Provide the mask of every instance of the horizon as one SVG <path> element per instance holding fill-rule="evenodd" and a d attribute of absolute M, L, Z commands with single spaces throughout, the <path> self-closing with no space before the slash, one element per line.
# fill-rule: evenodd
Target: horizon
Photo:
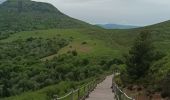
<path fill-rule="evenodd" d="M 87 1 L 79 0 L 34 0 L 32 1 L 46 2 L 52 4 L 58 9 L 65 14 L 71 17 L 87 22 L 91 24 L 116 24 L 123 25 L 142 26 L 146 26 L 151 25 L 169 20 L 170 18 L 170 14 L 168 13 L 170 9 L 170 1 L 166 0 L 162 1 L 158 0 L 144 0 L 132 1 L 134 2 L 127 0 L 129 1 L 115 0 L 102 0 L 104 1 L 98 0 L 85 0 Z"/>
<path fill-rule="evenodd" d="M 146 4 L 146 6 L 143 8 L 143 12 L 140 13 L 136 11 L 137 12 L 130 12 L 131 10 L 133 11 L 135 7 L 129 7 L 129 5 L 134 6 L 134 4 L 129 3 L 126 1 L 122 1 L 118 2 L 118 0 L 106 0 L 102 1 L 98 0 L 94 0 L 88 1 L 90 0 L 85 1 L 77 0 L 31 0 L 33 1 L 49 3 L 56 7 L 58 9 L 63 13 L 73 18 L 78 19 L 84 21 L 93 25 L 100 24 L 112 24 L 121 25 L 140 26 L 146 26 L 155 24 L 170 20 L 170 15 L 168 12 L 169 9 L 170 11 L 170 1 L 168 1 L 167 0 L 160 2 L 162 1 L 157 0 L 154 2 L 152 1 L 154 0 L 148 0 L 149 2 L 147 2 L 144 0 L 145 2 L 145 3 L 141 1 L 141 0 L 136 1 L 137 5 L 138 3 L 140 1 L 141 5 Z M 150 2 L 151 3 L 153 3 L 153 4 L 148 11 L 145 11 L 146 8 L 148 8 L 147 4 Z M 122 7 L 118 7 L 117 9 L 114 9 L 114 7 L 112 7 L 114 3 L 117 4 L 118 4 Z M 7 0 L 0 0 L 0 4 L 1 3 Z M 136 5 L 136 9 L 141 9 L 141 7 L 137 7 L 138 6 Z M 102 10 L 101 8 L 102 2 L 104 7 Z M 165 6 L 160 10 L 156 10 L 159 9 L 162 7 L 163 4 Z M 157 8 L 158 9 L 153 9 L 153 8 Z M 102 11 L 100 12 L 99 11 L 100 9 Z M 153 12 L 153 14 L 151 13 L 148 12 Z M 100 13 L 103 12 L 106 12 L 104 13 Z M 122 5 L 119 4 L 122 3 Z M 153 7 L 156 6 L 158 7 Z M 114 12 L 112 13 L 109 12 Z M 114 13 L 115 13 L 115 15 L 113 14 Z M 163 14 L 158 14 L 161 13 Z M 149 15 L 144 15 L 147 14 Z"/>

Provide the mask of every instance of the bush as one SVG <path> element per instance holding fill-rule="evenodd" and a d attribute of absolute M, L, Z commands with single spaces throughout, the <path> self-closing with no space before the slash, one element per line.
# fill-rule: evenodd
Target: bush
<path fill-rule="evenodd" d="M 71 52 L 73 56 L 77 56 L 78 54 L 76 50 L 74 50 Z"/>
<path fill-rule="evenodd" d="M 87 42 L 83 41 L 85 42 L 80 43 L 84 45 L 85 44 L 87 44 Z"/>
<path fill-rule="evenodd" d="M 168 76 L 167 74 L 162 82 L 162 96 L 165 97 L 170 97 L 170 73 L 168 73 Z M 170 71 L 169 70 L 169 72 L 170 72 Z"/>

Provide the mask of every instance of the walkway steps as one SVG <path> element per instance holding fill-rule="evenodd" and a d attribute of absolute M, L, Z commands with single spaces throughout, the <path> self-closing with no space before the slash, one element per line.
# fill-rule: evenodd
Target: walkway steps
<path fill-rule="evenodd" d="M 112 77 L 114 76 L 111 75 L 109 76 L 107 76 L 105 80 L 101 83 L 97 85 L 97 86 L 94 90 L 94 91 L 90 93 L 89 98 L 85 99 L 88 100 L 114 100 L 114 93 L 113 95 L 111 87 L 112 85 Z"/>

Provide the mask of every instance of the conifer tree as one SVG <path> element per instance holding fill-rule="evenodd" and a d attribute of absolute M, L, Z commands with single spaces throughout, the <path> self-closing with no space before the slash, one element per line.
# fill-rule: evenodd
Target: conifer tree
<path fill-rule="evenodd" d="M 128 79 L 129 79 L 133 82 L 134 82 L 144 77 L 145 77 L 145 76 L 150 68 L 150 67 L 152 63 L 155 59 L 154 56 L 155 58 L 155 53 L 156 53 L 154 49 L 155 49 L 152 42 L 151 35 L 148 31 L 142 31 L 139 35 L 135 41 L 133 46 L 130 50 L 128 55 L 125 56 L 126 72 L 128 73 L 126 73 L 128 77 Z"/>

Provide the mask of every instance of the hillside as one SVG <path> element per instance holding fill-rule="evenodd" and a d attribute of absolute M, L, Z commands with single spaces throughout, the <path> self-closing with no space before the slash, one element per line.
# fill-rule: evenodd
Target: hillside
<path fill-rule="evenodd" d="M 1 45 L 0 52 L 2 53 L 0 54 L 1 62 L 0 69 L 4 70 L 2 73 L 3 77 L 0 77 L 2 81 L 5 78 L 9 80 L 3 81 L 2 82 L 3 84 L 10 83 L 7 87 L 8 87 L 8 95 L 1 95 L 6 96 L 19 95 L 16 97 L 12 97 L 8 100 L 28 100 L 31 98 L 34 100 L 45 100 L 46 97 L 51 98 L 47 94 L 48 92 L 52 94 L 57 94 L 62 95 L 70 90 L 70 88 L 77 88 L 73 83 L 79 84 L 83 81 L 110 70 L 112 68 L 112 64 L 117 63 L 116 58 L 120 56 L 122 47 L 115 43 L 115 48 L 113 49 L 107 46 L 108 44 L 86 33 L 91 32 L 84 29 L 52 29 L 48 30 L 30 31 L 20 32 L 12 35 L 8 38 L 0 41 Z M 28 90 L 35 91 L 30 93 L 28 92 L 22 94 L 23 91 L 29 91 Z M 64 83 L 67 88 L 61 82 L 66 81 Z M 7 72 L 10 76 L 6 76 Z M 5 68 L 4 66 L 11 66 Z M 15 76 L 11 75 L 15 74 Z M 47 87 L 51 86 L 51 88 Z M 38 99 L 41 97 L 42 99 Z"/>
<path fill-rule="evenodd" d="M 0 5 L 0 39 L 8 37 L 8 35 L 14 33 L 22 31 L 38 30 L 43 29 L 62 28 L 82 28 L 89 27 L 90 25 L 86 23 L 70 17 L 62 13 L 56 8 L 50 4 L 28 0 L 21 0 L 23 1 L 17 0 L 8 0 L 1 4 Z"/>
<path fill-rule="evenodd" d="M 96 24 L 99 26 L 106 29 L 129 29 L 138 28 L 139 26 L 126 25 L 112 24 Z"/>
<path fill-rule="evenodd" d="M 164 21 L 166 22 L 159 23 L 157 24 L 144 27 L 132 29 L 125 29 L 121 30 L 121 29 L 103 30 L 98 30 L 91 32 L 94 36 L 104 40 L 105 41 L 111 44 L 115 42 L 120 45 L 126 48 L 129 48 L 132 44 L 135 38 L 141 31 L 146 30 L 150 31 L 152 34 L 153 39 L 155 44 L 158 49 L 160 49 L 165 52 L 169 53 L 170 49 L 170 40 L 169 42 L 170 38 L 170 21 Z"/>
<path fill-rule="evenodd" d="M 10 97 L 9 100 L 31 100 L 29 99 L 36 100 L 51 99 L 54 94 L 62 95 L 67 92 L 72 88 L 76 88 L 77 86 L 85 84 L 87 80 L 91 80 L 96 77 L 106 72 L 111 68 L 111 63 L 116 63 L 111 55 L 120 56 L 116 53 L 120 51 L 117 49 L 113 50 L 109 47 L 106 46 L 104 42 L 88 35 L 86 29 L 92 29 L 93 26 L 86 23 L 69 17 L 70 16 L 65 15 L 59 11 L 51 5 L 46 3 L 36 2 L 28 0 L 17 2 L 19 0 L 8 0 L 0 5 L 0 47 L 0 99 L 5 100 L 6 97 Z M 109 65 L 106 67 L 107 63 Z M 14 96 L 18 95 L 18 97 Z"/>
<path fill-rule="evenodd" d="M 93 28 L 93 29 L 87 28 L 83 29 L 53 29 L 47 30 L 29 31 L 21 32 L 11 35 L 6 39 L 1 40 L 0 43 L 4 45 L 13 45 L 10 43 L 20 43 L 19 39 L 27 43 L 22 45 L 28 45 L 28 48 L 33 43 L 39 45 L 36 41 L 42 41 L 39 43 L 43 46 L 40 48 L 44 51 L 38 51 L 38 49 L 32 50 L 42 55 L 38 56 L 33 53 L 36 58 L 34 62 L 29 58 L 25 59 L 24 54 L 19 55 L 15 58 L 13 63 L 23 56 L 25 60 L 21 60 L 18 64 L 22 62 L 28 63 L 28 65 L 23 65 L 27 68 L 31 65 L 28 62 L 33 63 L 29 69 L 27 69 L 20 70 L 20 74 L 25 73 L 29 75 L 29 70 L 36 68 L 37 72 L 46 73 L 55 70 L 59 70 L 56 74 L 52 73 L 47 76 L 42 76 L 46 81 L 41 84 L 38 82 L 43 82 L 36 79 L 40 77 L 38 73 L 33 76 L 25 77 L 26 76 L 21 77 L 16 75 L 15 78 L 19 77 L 20 81 L 14 81 L 16 85 L 19 83 L 20 88 L 22 88 L 23 79 L 27 79 L 31 78 L 30 82 L 24 81 L 28 84 L 25 86 L 32 84 L 42 85 L 46 88 L 42 88 L 34 89 L 37 91 L 31 92 L 27 92 L 22 94 L 22 90 L 18 93 L 13 92 L 19 87 L 13 87 L 10 91 L 14 91 L 11 93 L 20 94 L 16 97 L 10 97 L 5 100 L 23 100 L 23 99 L 27 100 L 28 97 L 30 97 L 34 100 L 42 100 L 50 96 L 45 95 L 49 92 L 56 94 L 60 94 L 61 95 L 65 93 L 64 91 L 69 91 L 61 84 L 67 84 L 67 88 L 71 88 L 70 84 L 67 77 L 74 82 L 76 82 L 79 80 L 85 80 L 96 74 L 103 73 L 103 70 L 108 71 L 108 65 L 112 70 L 112 64 L 115 64 L 115 59 L 119 58 L 128 51 L 137 35 L 143 30 L 150 30 L 152 33 L 155 45 L 157 49 L 169 54 L 170 50 L 170 46 L 169 37 L 170 35 L 168 31 L 170 29 L 167 21 L 163 31 L 161 27 L 157 27 L 157 25 L 164 26 L 165 21 L 164 23 L 162 23 L 146 27 L 136 29 L 124 30 L 111 30 L 97 29 Z M 162 63 L 169 62 L 169 55 L 165 59 L 161 60 L 155 64 L 152 68 L 157 72 L 151 75 L 156 81 L 160 81 L 165 74 L 168 73 L 169 67 L 169 63 L 162 65 Z M 58 83 L 53 85 L 54 79 L 59 80 L 50 76 L 53 75 L 59 76 L 57 73 L 61 73 L 62 77 L 62 80 L 67 82 L 61 83 L 59 81 L 55 82 Z M 68 54 L 76 49 L 78 56 L 68 57 L 63 55 Z M 41 43 L 45 44 L 49 43 L 52 44 L 51 47 L 47 47 L 50 49 L 46 49 Z M 45 68 L 44 70 L 44 60 L 48 66 L 56 66 L 48 69 Z M 4 51 L 3 55 L 10 53 L 5 51 L 0 49 L 0 52 Z M 61 57 L 66 60 L 63 61 L 57 60 Z M 63 46 L 57 46 L 58 42 L 63 44 Z M 9 78 L 9 82 L 13 80 L 12 78 Z M 37 56 L 40 60 L 40 63 L 37 59 Z M 54 36 L 57 40 L 53 40 Z M 9 52 L 17 52 L 13 50 Z M 84 60 L 87 64 L 83 64 Z M 82 76 L 76 78 L 77 75 Z M 59 61 L 58 64 L 54 62 Z M 61 65 L 64 69 L 60 68 Z M 36 39 L 40 37 L 40 40 Z M 10 59 L 8 57 L 4 59 Z M 17 67 L 11 67 L 15 69 Z M 32 51 L 31 47 L 29 50 Z M 3 63 L 1 66 L 4 67 Z M 15 71 L 10 74 L 12 75 Z M 18 65 L 15 64 L 11 66 Z M 9 67 L 9 71 L 11 70 Z M 31 39 L 32 43 L 30 41 Z M 43 52 L 47 51 L 49 52 Z M 4 47 L 6 46 L 1 46 Z"/>
<path fill-rule="evenodd" d="M 77 63 L 77 60 L 78 59 L 80 59 L 79 63 L 82 62 L 81 59 L 88 59 L 89 64 L 85 65 L 79 65 L 74 68 L 78 68 L 76 72 L 77 74 L 81 75 L 80 72 L 82 73 L 81 70 L 85 70 L 82 72 L 86 73 L 87 70 L 89 70 L 88 74 L 93 75 L 98 74 L 97 69 L 99 68 L 103 70 L 104 69 L 106 70 L 108 66 L 115 64 L 114 59 L 120 58 L 124 53 L 128 52 L 128 51 L 137 35 L 143 30 L 147 30 L 152 32 L 154 43 L 157 49 L 160 50 L 168 55 L 169 55 L 170 49 L 169 26 L 167 21 L 163 31 L 161 27 L 157 27 L 157 25 L 164 26 L 165 21 L 164 23 L 162 23 L 146 27 L 136 29 L 120 30 L 115 30 L 93 29 L 87 28 L 83 29 L 55 29 L 34 31 L 30 31 L 20 32 L 12 35 L 6 39 L 1 40 L 0 43 L 7 44 L 5 43 L 10 43 L 19 40 L 30 40 L 30 38 L 42 38 L 41 42 L 42 41 L 48 39 L 52 40 L 50 39 L 57 38 L 63 38 L 58 40 L 60 40 L 64 39 L 66 42 L 66 45 L 64 47 L 58 48 L 56 43 L 56 47 L 57 53 L 56 51 L 50 51 L 46 53 L 41 53 L 42 56 L 38 58 L 40 58 L 41 62 L 48 60 L 49 64 L 55 62 L 58 58 L 56 60 L 56 57 L 60 57 L 60 55 L 67 54 L 75 50 L 78 54 L 79 55 L 70 59 L 66 57 L 64 62 L 62 62 L 62 66 L 66 67 L 66 69 L 61 69 L 65 71 L 66 75 L 62 74 L 63 80 L 66 80 L 67 75 L 71 78 L 69 79 L 76 81 L 80 79 L 73 79 L 76 77 L 73 73 L 73 77 L 70 73 L 67 73 L 67 69 L 67 67 L 71 72 L 75 72 L 75 70 L 71 70 L 70 68 L 72 65 L 75 66 L 74 63 Z M 169 63 L 162 65 L 162 63 L 168 62 L 169 56 L 166 57 L 166 58 L 154 64 L 153 68 L 156 72 L 156 74 L 151 74 L 152 78 L 158 81 L 167 73 L 168 73 L 169 67 Z M 12 99 L 16 100 L 20 99 L 18 100 L 27 99 L 30 94 L 30 93 L 27 93 L 17 97 L 17 98 L 13 97 L 11 97 Z M 32 99 L 38 100 L 36 99 L 41 95 L 40 93 L 35 91 L 36 92 L 31 92 L 31 94 L 31 95 L 37 95 L 37 97 Z M 85 79 L 91 77 L 84 74 L 81 79 Z M 62 87 L 60 88 L 60 92 L 55 92 L 58 94 L 63 94 Z M 35 65 L 39 64 L 40 69 L 44 69 L 40 62 Z M 69 66 L 65 66 L 65 62 L 69 63 Z M 56 48 L 53 45 L 51 48 L 53 50 Z M 53 68 L 60 68 L 59 66 L 54 64 L 56 67 Z M 43 91 L 43 96 L 45 99 L 45 93 Z M 99 73 L 103 72 L 100 69 Z M 33 82 L 37 82 L 38 81 L 32 80 Z M 69 85 L 69 82 L 64 83 Z M 32 68 L 34 68 L 34 65 L 32 65 Z M 94 66 L 92 68 L 92 70 L 90 66 Z M 160 79 L 156 77 L 158 77 L 159 74 Z M 55 85 L 56 88 L 59 85 Z M 67 42 L 67 40 L 71 40 L 70 39 L 72 40 Z M 154 66 L 160 66 L 159 68 L 157 67 Z M 36 77 L 34 76 L 33 76 L 29 78 Z M 6 100 L 11 100 L 10 98 Z M 86 68 L 90 68 L 91 69 L 86 69 Z M 53 90 L 54 89 L 50 90 L 52 92 Z M 104 65 L 102 64 L 100 63 L 104 63 Z M 47 90 L 44 91 L 48 91 L 48 87 Z M 112 68 L 111 66 L 109 69 Z M 97 70 L 94 72 L 92 71 Z M 38 75 L 40 74 L 35 74 Z M 83 76 L 85 75 L 86 77 Z M 50 83 L 45 83 L 48 84 Z M 49 85 L 44 85 L 47 86 Z"/>
<path fill-rule="evenodd" d="M 45 3 L 35 2 L 28 0 L 21 2 L 15 2 L 18 0 L 9 0 L 0 5 L 0 21 L 1 19 L 0 27 L 1 31 L 0 50 L 0 99 L 5 100 L 6 97 L 10 97 L 9 100 L 31 100 L 29 99 L 36 100 L 51 99 L 54 94 L 62 95 L 67 92 L 72 88 L 76 88 L 78 86 L 86 83 L 86 80 L 91 80 L 99 75 L 109 71 L 112 67 L 112 63 L 117 63 L 115 59 L 119 56 L 119 46 L 114 50 L 107 46 L 103 41 L 91 36 L 88 32 L 92 30 L 93 26 L 78 20 L 69 17 L 63 14 L 54 7 L 50 5 Z M 114 54 L 115 58 L 111 58 Z M 96 30 L 99 28 L 93 28 Z M 18 95 L 18 97 L 14 96 Z"/>
<path fill-rule="evenodd" d="M 99 32 L 92 34 L 99 38 L 104 40 L 105 42 L 110 43 L 113 47 L 114 49 L 114 45 L 112 44 L 116 43 L 121 46 L 125 48 L 124 49 L 122 53 L 124 56 L 124 54 L 129 52 L 129 48 L 132 47 L 133 42 L 140 32 L 145 31 L 151 33 L 152 39 L 157 52 L 158 51 L 161 52 L 161 53 L 166 55 L 164 58 L 151 64 L 151 68 L 149 70 L 147 77 L 140 84 L 143 82 L 147 82 L 142 84 L 142 85 L 146 86 L 145 89 L 150 92 L 155 93 L 160 93 L 163 97 L 170 96 L 169 87 L 170 81 L 169 80 L 170 64 L 170 42 L 170 21 L 166 21 L 166 22 L 159 23 L 157 24 L 144 27 L 135 29 L 121 30 L 106 30 L 101 33 L 101 34 L 96 34 L 99 33 Z M 125 67 L 121 67 L 122 70 Z M 123 82 L 123 84 L 126 84 L 126 82 Z M 103 32 L 105 34 L 102 34 Z M 133 93 L 132 95 L 134 95 Z"/>
<path fill-rule="evenodd" d="M 107 72 L 113 71 L 113 69 L 123 63 L 122 55 L 128 52 L 129 49 L 132 45 L 134 40 L 141 31 L 146 30 L 150 31 L 152 33 L 154 42 L 156 49 L 157 49 L 169 55 L 170 51 L 170 21 L 168 21 L 154 25 L 133 29 L 113 29 L 109 30 L 95 27 L 84 22 L 75 19 L 65 15 L 50 4 L 31 1 L 29 0 L 25 0 L 22 2 L 17 2 L 17 0 L 9 0 L 0 5 L 0 77 L 0 100 L 50 100 L 56 94 L 60 96 L 68 92 L 72 89 L 75 89 L 80 86 Z M 153 71 L 156 73 L 149 75 L 151 76 L 150 81 L 156 80 L 157 82 L 161 81 L 162 77 L 168 73 L 169 67 L 169 63 L 170 55 L 152 65 L 151 73 Z"/>

